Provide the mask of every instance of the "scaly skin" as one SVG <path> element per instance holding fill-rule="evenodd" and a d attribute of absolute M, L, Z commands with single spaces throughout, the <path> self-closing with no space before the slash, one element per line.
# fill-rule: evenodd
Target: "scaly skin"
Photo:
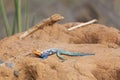
<path fill-rule="evenodd" d="M 39 56 L 44 59 L 45 59 L 49 56 L 53 54 L 56 54 L 60 59 L 65 60 L 67 60 L 62 56 L 60 55 L 64 54 L 63 55 L 76 56 L 84 56 L 95 55 L 93 54 L 84 53 L 70 52 L 57 48 L 52 48 L 44 51 L 43 51 L 41 55 Z"/>

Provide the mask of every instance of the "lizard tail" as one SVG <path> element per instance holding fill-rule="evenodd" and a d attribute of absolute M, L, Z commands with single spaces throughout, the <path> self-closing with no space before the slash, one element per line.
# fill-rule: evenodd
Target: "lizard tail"
<path fill-rule="evenodd" d="M 71 52 L 63 52 L 63 54 L 71 56 L 86 56 L 95 55 L 95 54 L 83 53 Z"/>
<path fill-rule="evenodd" d="M 73 53 L 76 54 L 77 57 L 77 55 L 78 54 L 78 56 L 87 56 L 96 55 L 94 54 L 85 53 Z"/>

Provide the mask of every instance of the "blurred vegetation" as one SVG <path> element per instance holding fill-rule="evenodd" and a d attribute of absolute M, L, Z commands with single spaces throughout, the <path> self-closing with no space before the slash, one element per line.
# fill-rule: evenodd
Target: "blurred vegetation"
<path fill-rule="evenodd" d="M 8 20 L 6 12 L 4 6 L 3 0 L 0 0 L 0 10 L 3 17 L 4 22 L 6 31 L 7 36 L 11 35 L 11 33 L 9 32 L 11 32 Z"/>
<path fill-rule="evenodd" d="M 0 0 L 0 26 L 0 39 L 6 37 L 6 33 L 8 36 L 27 29 L 30 27 L 34 26 L 34 24 L 36 24 L 42 20 L 46 18 L 55 13 L 59 13 L 66 18 L 60 22 L 62 23 L 75 22 L 85 22 L 95 18 L 98 19 L 98 23 L 103 24 L 108 26 L 112 26 L 120 29 L 120 4 L 120 0 Z"/>
<path fill-rule="evenodd" d="M 9 23 L 9 22 L 5 8 L 4 4 L 4 0 L 0 0 L 0 10 L 3 18 L 4 26 L 5 24 L 6 35 L 9 36 L 14 34 L 18 32 L 21 32 L 22 30 L 22 25 L 23 27 L 22 23 L 21 19 L 22 21 L 21 17 L 22 19 L 21 12 L 21 7 L 22 9 L 21 4 L 21 0 L 14 0 L 14 9 L 15 7 L 14 15 L 13 26 L 12 28 L 10 24 Z M 28 9 L 28 0 L 25 0 L 25 14 L 24 12 L 25 16 L 25 24 L 24 22 L 25 26 L 25 29 L 27 29 L 29 25 L 29 21 L 28 16 L 29 16 Z"/>

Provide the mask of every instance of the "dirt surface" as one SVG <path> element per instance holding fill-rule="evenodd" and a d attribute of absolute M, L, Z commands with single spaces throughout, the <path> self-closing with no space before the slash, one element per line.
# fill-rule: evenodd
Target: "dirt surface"
<path fill-rule="evenodd" d="M 57 24 L 57 23 L 52 26 L 45 26 L 44 28 L 37 31 L 30 35 L 24 39 L 19 40 L 21 39 L 17 38 L 23 33 L 20 33 L 10 37 L 2 39 L 0 42 L 0 60 L 4 61 L 5 62 L 12 62 L 16 65 L 14 66 L 16 67 L 10 68 L 2 64 L 0 64 L 0 80 L 119 80 L 120 78 L 120 49 L 120 31 L 116 29 L 111 27 L 107 27 L 103 25 L 97 24 L 93 24 L 76 29 L 72 31 L 67 31 L 66 28 L 68 28 L 74 25 L 79 24 L 77 23 Z M 66 56 L 64 57 L 68 59 L 67 60 L 63 62 L 55 55 L 50 56 L 46 59 L 44 60 L 32 54 L 32 50 L 34 49 L 38 49 L 43 50 L 48 49 L 51 48 L 61 48 L 65 50 L 75 52 L 93 53 L 96 55 L 92 56 L 76 57 Z M 14 71 L 17 71 L 18 75 L 15 75 Z"/>

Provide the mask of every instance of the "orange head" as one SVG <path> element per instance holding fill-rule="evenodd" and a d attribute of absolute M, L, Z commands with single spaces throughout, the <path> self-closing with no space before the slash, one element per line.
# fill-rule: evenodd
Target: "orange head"
<path fill-rule="evenodd" d="M 39 56 L 43 53 L 39 50 L 37 49 L 36 49 L 31 52 L 35 54 L 35 55 Z"/>

